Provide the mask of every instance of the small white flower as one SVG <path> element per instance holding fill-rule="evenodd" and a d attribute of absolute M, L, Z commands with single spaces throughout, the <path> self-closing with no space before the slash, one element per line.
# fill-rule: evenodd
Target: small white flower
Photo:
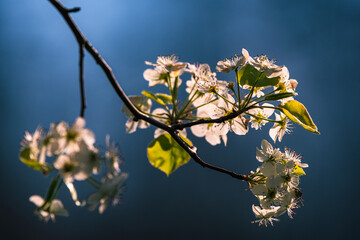
<path fill-rule="evenodd" d="M 249 55 L 248 59 L 248 63 L 259 71 L 261 72 L 265 72 L 266 77 L 270 78 L 279 77 L 279 76 L 284 73 L 282 72 L 287 70 L 283 69 L 283 66 L 279 66 L 274 64 L 275 60 L 274 59 L 270 60 L 268 58 L 266 55 L 261 55 L 263 56 L 259 56 L 252 58 Z"/>
<path fill-rule="evenodd" d="M 50 129 L 48 133 L 45 137 L 43 141 L 43 145 L 46 146 L 47 150 L 46 154 L 49 156 L 57 155 L 61 154 L 64 150 L 66 146 L 67 142 L 66 136 L 67 134 L 68 125 L 64 122 L 60 122 L 56 124 L 52 123 L 50 126 Z"/>
<path fill-rule="evenodd" d="M 26 149 L 28 149 L 29 153 L 29 158 L 37 161 L 42 164 L 46 163 L 45 162 L 45 154 L 46 148 L 42 147 L 41 148 L 39 143 L 40 143 L 42 136 L 42 129 L 38 127 L 32 135 L 28 132 L 26 130 L 24 137 L 24 138 L 21 142 L 21 152 L 25 150 Z"/>
<path fill-rule="evenodd" d="M 259 223 L 259 226 L 265 225 L 267 227 L 268 224 L 271 224 L 273 227 L 273 221 L 279 221 L 278 219 L 274 218 L 273 218 L 276 214 L 280 207 L 271 206 L 271 208 L 269 209 L 261 209 L 261 207 L 252 205 L 252 209 L 254 213 L 256 218 L 259 218 L 251 223 Z"/>
<path fill-rule="evenodd" d="M 281 121 L 281 123 L 277 122 L 274 123 L 273 127 L 269 130 L 269 134 L 272 139 L 273 139 L 274 143 L 275 143 L 277 139 L 281 142 L 284 135 L 292 132 L 290 129 L 291 128 L 290 125 L 291 123 L 289 118 L 288 118 L 283 114 L 280 115 L 276 113 L 275 114 L 276 121 Z"/>
<path fill-rule="evenodd" d="M 61 154 L 63 152 L 69 153 L 79 151 L 80 149 L 79 143 L 85 143 L 90 149 L 95 142 L 95 137 L 92 131 L 83 127 L 85 127 L 85 121 L 83 117 L 78 117 L 73 125 L 70 128 L 65 122 L 61 122 L 57 124 L 52 124 L 49 132 L 43 142 L 43 144 L 47 146 L 47 154 L 50 156 Z"/>
<path fill-rule="evenodd" d="M 94 147 L 90 149 L 85 143 L 81 142 L 79 144 L 79 151 L 75 152 L 71 152 L 70 154 L 62 154 L 58 156 L 54 163 L 54 167 L 60 171 L 60 175 L 66 180 L 72 182 L 74 179 L 79 181 L 86 180 L 92 173 L 96 174 L 99 173 L 101 165 L 101 160 L 99 156 L 98 150 Z"/>
<path fill-rule="evenodd" d="M 298 174 L 294 173 L 293 172 L 295 165 L 294 161 L 289 161 L 284 164 L 285 163 L 281 162 L 276 164 L 276 170 L 277 172 L 281 177 L 288 188 L 289 189 L 297 188 L 300 182 L 299 183 L 300 180 Z"/>
<path fill-rule="evenodd" d="M 228 132 L 230 128 L 230 124 L 227 122 L 224 123 L 202 124 L 196 125 L 191 127 L 191 130 L 194 135 L 198 137 L 205 137 L 205 139 L 209 144 L 213 145 L 213 146 L 221 143 L 221 138 L 223 141 L 225 146 L 227 142 L 227 137 L 226 135 Z M 214 109 L 214 107 L 209 104 L 200 109 L 198 109 L 197 113 L 197 117 L 200 118 L 210 118 L 209 111 L 209 109 Z"/>
<path fill-rule="evenodd" d="M 265 140 L 262 140 L 261 147 L 262 145 L 262 151 L 257 148 L 256 157 L 258 161 L 263 162 L 262 167 L 261 165 L 260 169 L 264 176 L 269 177 L 274 175 L 275 173 L 275 164 L 280 161 L 281 161 L 282 154 L 278 148 L 274 149 L 270 143 Z"/>
<path fill-rule="evenodd" d="M 246 57 L 243 55 L 236 55 L 230 58 L 227 58 L 221 61 L 218 61 L 216 68 L 217 71 L 222 72 L 228 73 L 231 71 L 236 70 L 239 66 L 243 66 L 247 61 Z M 244 51 L 248 52 L 244 49 L 241 51 L 245 52 Z M 248 54 L 247 55 L 248 57 Z"/>
<path fill-rule="evenodd" d="M 121 162 L 121 157 L 119 153 L 119 147 L 112 142 L 110 142 L 110 137 L 108 134 L 106 137 L 106 142 L 107 150 L 105 154 L 106 159 L 107 175 L 108 178 L 111 178 L 119 174 L 120 172 L 120 165 L 122 161 Z"/>
<path fill-rule="evenodd" d="M 308 164 L 304 163 L 301 162 L 302 157 L 301 156 L 301 155 L 295 153 L 297 152 L 291 151 L 289 150 L 291 149 L 285 149 L 284 158 L 288 161 L 292 161 L 298 166 L 302 168 L 305 168 L 309 166 Z"/>
<path fill-rule="evenodd" d="M 157 67 L 154 69 L 146 69 L 143 74 L 144 79 L 148 81 L 149 83 L 149 87 L 152 87 L 158 84 L 166 84 L 166 80 L 168 76 L 167 73 L 166 69 L 162 67 Z"/>
<path fill-rule="evenodd" d="M 94 210 L 97 206 L 99 203 L 99 213 L 101 214 L 106 210 L 107 206 L 111 203 L 114 205 L 118 204 L 120 200 L 120 195 L 122 191 L 124 181 L 125 181 L 129 174 L 125 173 L 121 173 L 121 174 L 112 178 L 104 178 L 100 187 L 98 191 L 95 192 L 90 195 L 87 200 L 88 207 L 90 210 Z"/>
<path fill-rule="evenodd" d="M 248 120 L 246 119 L 241 115 L 239 115 L 239 116 L 231 120 L 231 129 L 235 134 L 240 135 L 245 135 L 248 131 L 249 130 L 248 125 Z"/>
<path fill-rule="evenodd" d="M 224 122 L 220 123 L 202 124 L 193 126 L 192 125 L 191 130 L 194 135 L 198 137 L 205 137 L 206 141 L 212 145 L 216 145 L 221 143 L 221 139 L 223 140 L 225 147 L 227 142 L 227 134 L 229 131 L 231 125 L 229 121 Z M 207 118 L 216 119 L 222 117 L 231 112 L 233 108 L 232 104 L 228 103 L 231 102 L 236 102 L 230 94 L 226 94 L 224 97 L 230 101 L 228 102 L 222 99 L 221 98 L 212 103 L 208 104 L 197 111 L 197 118 Z M 241 132 L 240 126 L 233 125 L 239 128 L 235 130 Z"/>
<path fill-rule="evenodd" d="M 46 222 L 50 220 L 51 219 L 54 223 L 55 221 L 55 215 L 64 216 L 68 216 L 68 212 L 64 207 L 61 201 L 57 199 L 51 200 L 53 201 L 46 203 L 44 206 L 45 201 L 41 196 L 37 195 L 34 195 L 29 198 L 29 201 L 35 204 L 38 208 L 37 213 L 40 219 L 45 221 Z"/>
<path fill-rule="evenodd" d="M 196 65 L 188 64 L 188 69 L 187 71 L 192 74 L 192 78 L 196 83 L 197 90 L 202 93 L 205 93 L 210 92 L 211 89 L 216 88 L 217 82 L 216 73 L 211 72 L 210 67 L 208 64 L 201 64 L 197 66 Z"/>
<path fill-rule="evenodd" d="M 273 114 L 274 110 L 273 108 L 267 108 L 270 107 L 274 107 L 273 105 L 268 103 L 265 103 L 261 106 L 263 107 L 267 107 L 262 109 L 260 108 L 252 108 L 247 112 L 255 116 L 253 117 L 252 115 L 250 119 L 251 125 L 251 127 L 257 129 L 255 130 L 261 129 L 261 127 L 267 123 L 269 122 L 263 119 L 267 119 Z"/>
<path fill-rule="evenodd" d="M 169 56 L 158 56 L 157 61 L 156 63 L 152 63 L 147 61 L 145 61 L 145 64 L 157 67 L 161 67 L 165 69 L 168 72 L 175 72 L 180 70 L 186 67 L 187 63 L 179 62 L 178 63 L 178 58 L 176 55 L 173 55 Z"/>
<path fill-rule="evenodd" d="M 260 184 L 253 186 L 251 190 L 254 195 L 257 196 L 260 201 L 261 206 L 264 208 L 269 209 L 271 206 L 271 204 L 277 204 L 279 203 L 282 196 L 281 189 L 282 180 L 281 177 L 275 176 L 271 176 L 266 179 L 266 183 L 264 184 Z"/>
<path fill-rule="evenodd" d="M 178 58 L 174 55 L 170 55 L 172 56 L 159 56 L 156 63 L 152 63 L 145 60 L 145 64 L 150 65 L 156 67 L 153 69 L 149 69 L 145 70 L 143 75 L 145 80 L 149 81 L 149 87 L 155 86 L 155 85 L 159 84 L 163 84 L 167 86 L 167 81 L 170 76 L 170 78 L 171 83 L 173 87 L 175 83 L 175 79 L 177 78 L 177 86 L 180 86 L 182 81 L 179 77 L 183 72 L 185 67 L 186 67 L 187 63 L 178 62 Z"/>

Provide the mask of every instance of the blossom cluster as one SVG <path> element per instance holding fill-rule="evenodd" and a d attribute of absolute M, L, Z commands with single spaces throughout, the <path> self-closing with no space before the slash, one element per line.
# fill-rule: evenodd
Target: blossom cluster
<path fill-rule="evenodd" d="M 299 189 L 300 176 L 305 174 L 302 168 L 308 167 L 308 165 L 301 162 L 301 157 L 287 148 L 283 153 L 278 148 L 274 148 L 271 144 L 264 139 L 261 144 L 261 150 L 257 149 L 256 159 L 263 164 L 258 169 L 250 175 L 251 179 L 251 183 L 250 184 L 252 193 L 256 196 L 261 206 L 252 206 L 253 211 L 257 219 L 254 222 L 267 226 L 269 224 L 273 225 L 273 221 L 278 221 L 277 217 L 287 212 L 289 217 L 293 219 L 294 209 L 299 207 L 299 202 L 301 199 L 301 193 Z"/>
<path fill-rule="evenodd" d="M 54 123 L 50 125 L 48 133 L 38 127 L 33 134 L 26 132 L 23 140 L 20 155 L 22 162 L 32 168 L 41 171 L 45 176 L 55 171 L 57 174 L 49 188 L 48 192 L 45 199 L 38 195 L 34 195 L 30 197 L 30 201 L 38 207 L 36 211 L 40 218 L 46 221 L 50 219 L 55 220 L 55 215 L 68 215 L 67 211 L 60 200 L 55 198 L 63 182 L 66 185 L 76 205 L 81 207 L 87 203 L 90 210 L 92 210 L 99 206 L 99 212 L 102 213 L 110 203 L 115 204 L 119 202 L 119 198 L 124 181 L 127 177 L 127 173 L 121 172 L 120 168 L 121 160 L 118 147 L 111 143 L 109 137 L 106 138 L 107 150 L 104 157 L 101 156 L 100 152 L 95 146 L 95 137 L 92 131 L 85 127 L 85 120 L 79 116 L 71 127 L 65 122 Z M 86 181 L 97 190 L 88 196 L 87 201 L 79 201 L 74 184 L 75 181 Z M 103 163 L 106 165 L 106 171 L 100 182 L 91 176 L 99 174 Z"/>
<path fill-rule="evenodd" d="M 198 137 L 204 137 L 207 142 L 212 145 L 220 144 L 222 140 L 226 146 L 228 133 L 232 132 L 238 135 L 244 135 L 248 133 L 250 127 L 257 130 L 269 122 L 275 123 L 268 133 L 274 142 L 282 140 L 284 134 L 291 132 L 291 120 L 282 112 L 274 113 L 276 106 L 265 101 L 279 101 L 282 105 L 294 98 L 297 81 L 289 78 L 289 70 L 284 66 L 278 66 L 266 56 L 251 57 L 247 50 L 243 49 L 241 54 L 218 62 L 216 68 L 218 72 L 228 73 L 232 71 L 236 72 L 236 82 L 219 80 L 216 72 L 212 72 L 208 64 L 193 64 L 182 62 L 174 55 L 168 56 L 159 56 L 156 63 L 144 62 L 154 68 L 144 70 L 144 79 L 149 82 L 149 88 L 158 85 L 165 85 L 169 90 L 169 94 L 161 93 L 150 93 L 143 90 L 143 96 L 131 96 L 130 99 L 140 111 L 164 123 L 169 125 L 202 119 L 215 119 L 226 116 L 233 112 L 242 112 L 237 116 L 220 123 L 199 124 L 191 127 L 191 132 Z M 135 119 L 125 105 L 123 111 L 128 117 L 126 124 L 127 133 L 133 133 L 138 128 L 146 128 L 151 125 L 143 121 Z M 177 98 L 178 89 L 182 82 L 181 78 L 185 73 L 190 74 L 190 79 L 186 81 L 186 90 L 188 97 L 182 104 Z M 248 72 L 249 67 L 259 75 L 254 82 L 248 81 Z M 165 132 L 157 128 L 154 135 L 155 139 Z M 162 107 L 151 110 L 153 101 L 159 103 Z M 179 133 L 186 137 L 186 128 Z M 260 82 L 260 86 L 257 81 L 268 80 L 269 84 Z M 245 68 L 241 76 L 240 71 Z M 269 118 L 274 114 L 274 119 Z M 270 89 L 268 93 L 263 91 Z"/>
<path fill-rule="evenodd" d="M 154 93 L 143 91 L 141 96 L 131 96 L 130 99 L 139 111 L 171 127 L 182 126 L 189 126 L 193 135 L 204 138 L 210 145 L 227 144 L 227 134 L 232 132 L 238 135 L 246 135 L 250 128 L 261 131 L 268 122 L 272 122 L 273 126 L 269 129 L 269 134 L 274 143 L 282 141 L 284 135 L 292 132 L 292 123 L 297 123 L 311 132 L 319 134 L 315 125 L 305 107 L 293 98 L 298 94 L 295 92 L 298 82 L 291 78 L 287 67 L 276 65 L 274 59 L 269 59 L 266 55 L 251 57 L 246 49 L 242 49 L 242 54 L 231 57 L 217 62 L 216 68 L 217 72 L 213 72 L 208 64 L 193 64 L 180 61 L 175 55 L 158 57 L 156 63 L 144 62 L 153 67 L 145 70 L 143 76 L 149 83 L 149 87 L 163 85 L 168 88 L 168 93 Z M 257 149 L 257 158 L 262 164 L 256 171 L 247 176 L 246 180 L 250 185 L 251 191 L 259 200 L 260 206 L 253 206 L 253 211 L 258 220 L 253 221 L 266 226 L 278 220 L 277 217 L 287 212 L 292 219 L 293 209 L 297 208 L 301 195 L 299 188 L 299 177 L 306 173 L 301 169 L 308 166 L 301 162 L 301 157 L 287 149 L 283 152 L 271 146 L 269 142 L 262 140 L 262 150 Z M 171 146 L 165 142 L 166 137 L 161 135 L 167 133 L 161 129 L 156 129 L 154 135 L 155 140 L 149 145 L 148 156 L 150 163 L 155 167 L 163 171 L 168 175 L 182 164 L 189 160 L 180 155 L 178 159 L 167 168 L 166 161 L 172 161 L 163 157 Z M 141 120 L 136 119 L 125 105 L 123 111 L 128 117 L 126 124 L 127 133 L 133 133 L 138 128 L 148 128 L 149 124 Z M 186 82 L 186 91 L 188 95 L 185 101 L 177 100 L 179 88 L 186 73 L 191 75 Z M 218 79 L 218 73 L 229 73 L 235 72 L 235 81 L 225 81 Z M 187 135 L 186 128 L 181 128 L 176 129 L 184 140 Z M 153 101 L 161 106 L 152 110 Z"/>

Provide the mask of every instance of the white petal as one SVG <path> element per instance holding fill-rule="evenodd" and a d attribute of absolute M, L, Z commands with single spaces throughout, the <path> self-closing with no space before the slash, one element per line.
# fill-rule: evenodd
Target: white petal
<path fill-rule="evenodd" d="M 278 138 L 279 130 L 281 130 L 280 126 L 276 123 L 275 123 L 273 127 L 269 130 L 269 134 L 272 139 L 273 139 L 274 143 L 276 143 L 276 139 Z M 279 141 L 281 141 L 280 138 Z"/>
<path fill-rule="evenodd" d="M 258 206 L 256 206 L 252 205 L 252 209 L 254 213 L 256 218 L 262 218 L 263 216 L 261 213 L 261 208 Z"/>
<path fill-rule="evenodd" d="M 40 196 L 38 195 L 32 195 L 29 199 L 30 202 L 34 203 L 37 207 L 41 207 L 44 203 L 44 199 Z"/>
<path fill-rule="evenodd" d="M 260 162 L 265 162 L 263 161 L 267 160 L 268 157 L 265 155 L 264 155 L 263 151 L 262 151 L 257 148 L 256 149 L 256 159 Z"/>
<path fill-rule="evenodd" d="M 271 162 L 264 162 L 260 168 L 261 171 L 265 177 L 270 177 L 274 175 L 275 173 L 275 165 Z"/>
<path fill-rule="evenodd" d="M 207 132 L 205 136 L 206 141 L 213 146 L 214 146 L 221 143 L 221 141 L 219 135 L 214 134 L 210 132 Z"/>
<path fill-rule="evenodd" d="M 80 117 L 78 117 L 75 122 L 73 126 L 71 127 L 74 129 L 81 129 L 85 127 L 85 122 L 84 118 Z"/>
<path fill-rule="evenodd" d="M 136 129 L 138 125 L 138 121 L 133 121 L 133 119 L 131 118 L 129 118 L 125 125 L 126 127 L 126 131 L 129 135 L 130 134 L 136 131 Z"/>
<path fill-rule="evenodd" d="M 157 71 L 152 69 L 148 69 L 144 71 L 143 76 L 145 80 L 149 81 L 149 87 L 155 86 L 156 85 L 160 83 L 159 81 L 160 75 L 161 74 Z"/>
<path fill-rule="evenodd" d="M 272 145 L 266 140 L 264 138 L 261 143 L 262 150 L 265 150 L 263 151 L 268 152 L 268 150 L 272 150 L 273 149 Z"/>
<path fill-rule="evenodd" d="M 55 214 L 58 215 L 63 216 L 67 216 L 69 215 L 67 210 L 64 207 L 61 201 L 57 199 L 56 199 L 52 201 L 50 208 L 50 212 Z"/>
<path fill-rule="evenodd" d="M 251 190 L 254 195 L 259 196 L 259 195 L 262 196 L 266 196 L 268 192 L 268 191 L 267 187 L 263 184 L 260 184 L 253 186 Z"/>
<path fill-rule="evenodd" d="M 208 127 L 208 124 L 199 124 L 201 125 L 197 125 L 193 126 L 190 128 L 192 133 L 196 136 L 199 137 L 204 137 L 206 135 Z"/>
<path fill-rule="evenodd" d="M 224 143 L 225 148 L 227 144 L 227 135 L 220 135 Z"/>
<path fill-rule="evenodd" d="M 66 185 L 70 192 L 72 198 L 76 205 L 76 206 L 80 206 L 83 205 L 82 202 L 81 204 L 77 197 L 77 193 L 75 188 L 72 182 L 70 181 L 66 181 L 64 180 L 65 185 Z"/>
<path fill-rule="evenodd" d="M 284 176 L 288 173 L 286 168 L 283 163 L 277 163 L 276 166 L 276 171 L 280 176 Z"/>
<path fill-rule="evenodd" d="M 273 108 L 264 108 L 263 111 L 263 115 L 267 118 L 271 116 L 273 114 L 274 110 Z M 265 103 L 261 106 L 274 107 L 274 105 L 267 103 Z"/>
<path fill-rule="evenodd" d="M 239 118 L 241 117 L 236 117 L 238 118 L 235 118 L 232 122 L 231 128 L 234 133 L 238 135 L 244 135 L 248 132 L 248 128 L 246 128 L 245 124 L 243 122 L 244 119 Z"/>

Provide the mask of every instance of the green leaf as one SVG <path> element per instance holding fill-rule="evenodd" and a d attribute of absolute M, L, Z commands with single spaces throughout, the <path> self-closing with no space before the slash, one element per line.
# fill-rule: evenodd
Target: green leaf
<path fill-rule="evenodd" d="M 20 157 L 19 155 L 21 162 L 22 162 L 29 167 L 35 170 L 41 170 L 43 165 L 44 164 L 39 163 L 36 159 L 32 159 L 30 158 L 31 150 L 30 148 L 24 148 L 20 153 Z"/>
<path fill-rule="evenodd" d="M 282 92 L 284 93 L 279 93 L 270 95 L 265 97 L 264 99 L 268 101 L 274 101 L 290 97 L 297 95 L 295 93 L 287 92 Z"/>
<path fill-rule="evenodd" d="M 295 173 L 299 176 L 304 175 L 306 175 L 303 169 L 297 165 L 294 167 L 293 173 Z"/>
<path fill-rule="evenodd" d="M 281 77 L 267 78 L 264 72 L 261 72 L 252 66 L 248 64 L 245 65 L 245 66 L 240 69 L 237 73 L 237 78 L 241 86 L 247 85 L 250 86 L 254 86 L 256 82 L 256 87 L 263 87 L 276 86 L 279 82 Z"/>
<path fill-rule="evenodd" d="M 170 96 L 166 94 L 162 94 L 160 93 L 154 94 L 150 92 L 144 91 L 142 91 L 142 93 L 145 97 L 150 98 L 157 102 L 158 103 L 163 106 L 165 106 L 170 103 L 171 103 L 172 99 L 171 96 Z"/>
<path fill-rule="evenodd" d="M 282 105 L 278 106 L 286 116 L 292 120 L 293 122 L 297 123 L 307 130 L 317 134 L 320 134 L 317 129 L 317 127 L 312 120 L 307 110 L 304 105 L 299 102 L 295 100 L 291 100 Z"/>
<path fill-rule="evenodd" d="M 168 176 L 179 167 L 187 163 L 190 159 L 190 155 L 172 138 L 170 134 L 166 133 L 153 140 L 150 144 L 147 150 L 147 154 L 150 164 L 162 171 Z M 191 141 L 181 136 L 184 141 L 191 146 L 192 145 Z"/>

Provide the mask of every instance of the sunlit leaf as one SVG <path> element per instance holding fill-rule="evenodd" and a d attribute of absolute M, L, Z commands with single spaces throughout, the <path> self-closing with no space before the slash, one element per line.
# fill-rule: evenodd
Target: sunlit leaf
<path fill-rule="evenodd" d="M 21 162 L 22 162 L 29 167 L 35 170 L 41 170 L 43 165 L 44 164 L 39 163 L 36 159 L 31 159 L 30 154 L 31 156 L 31 149 L 29 148 L 24 148 L 20 153 L 20 157 L 19 155 Z"/>
<path fill-rule="evenodd" d="M 166 104 L 171 104 L 172 102 L 172 97 L 169 95 L 161 93 L 156 93 L 155 96 L 159 99 L 160 99 Z"/>
<path fill-rule="evenodd" d="M 286 116 L 294 122 L 297 123 L 307 130 L 317 134 L 321 134 L 318 131 L 316 126 L 312 120 L 307 110 L 304 105 L 299 102 L 295 100 L 290 100 L 283 105 L 279 105 L 279 107 Z"/>
<path fill-rule="evenodd" d="M 264 72 L 259 71 L 251 65 L 248 64 L 243 67 L 237 72 L 237 78 L 241 86 L 247 85 L 250 86 L 254 86 L 256 82 L 256 87 L 261 87 L 276 86 L 279 82 L 281 77 L 267 78 Z"/>
<path fill-rule="evenodd" d="M 187 163 L 190 159 L 190 155 L 172 138 L 170 134 L 166 133 L 153 140 L 150 144 L 147 150 L 147 154 L 150 164 L 164 172 L 168 176 L 179 167 Z M 184 141 L 191 146 L 192 144 L 189 140 L 181 136 Z"/>
<path fill-rule="evenodd" d="M 171 100 L 171 96 L 164 94 L 159 94 L 161 93 L 154 94 L 150 92 L 144 91 L 142 91 L 142 93 L 145 97 L 153 99 L 155 101 L 161 105 L 165 106 L 166 105 L 170 103 L 172 99 Z"/>
<path fill-rule="evenodd" d="M 304 175 L 306 175 L 303 169 L 297 165 L 294 167 L 293 173 L 295 173 L 299 176 Z"/>
<path fill-rule="evenodd" d="M 268 101 L 275 101 L 286 98 L 291 97 L 296 95 L 295 93 L 289 92 L 282 92 L 284 93 L 279 93 L 270 95 L 265 97 L 264 99 Z"/>

